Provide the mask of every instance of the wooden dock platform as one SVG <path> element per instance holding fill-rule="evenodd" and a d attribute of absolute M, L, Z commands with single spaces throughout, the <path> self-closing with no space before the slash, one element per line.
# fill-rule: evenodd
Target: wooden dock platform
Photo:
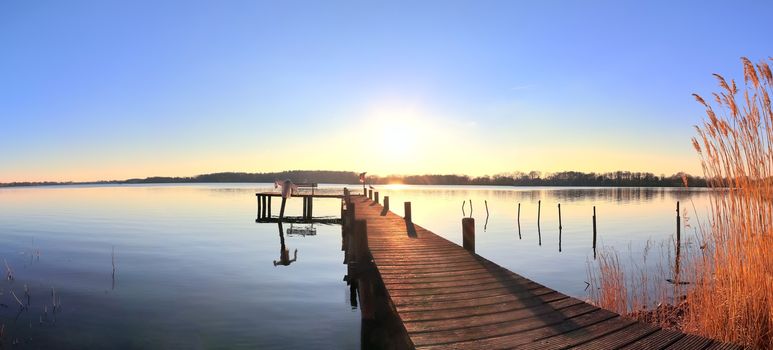
<path fill-rule="evenodd" d="M 431 232 L 387 210 L 378 203 L 363 196 L 350 196 L 346 211 L 353 207 L 354 220 L 365 220 L 366 237 L 362 238 L 369 249 L 373 264 L 384 285 L 391 308 L 398 316 L 408 338 L 408 347 L 419 349 L 563 349 L 567 348 L 588 349 L 735 349 L 740 347 L 674 331 L 661 329 L 655 326 L 629 319 L 561 293 L 510 271 Z M 351 220 L 344 219 L 345 231 Z"/>

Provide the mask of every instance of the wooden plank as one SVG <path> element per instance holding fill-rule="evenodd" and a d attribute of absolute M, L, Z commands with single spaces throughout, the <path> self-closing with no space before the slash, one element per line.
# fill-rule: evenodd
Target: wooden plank
<path fill-rule="evenodd" d="M 670 350 L 683 349 L 692 349 L 701 350 L 706 348 L 710 345 L 712 341 L 706 338 L 695 335 L 687 335 L 665 348 Z"/>
<path fill-rule="evenodd" d="M 678 331 L 662 329 L 642 339 L 625 346 L 621 349 L 630 350 L 659 350 L 664 349 L 677 341 L 686 335 Z"/>

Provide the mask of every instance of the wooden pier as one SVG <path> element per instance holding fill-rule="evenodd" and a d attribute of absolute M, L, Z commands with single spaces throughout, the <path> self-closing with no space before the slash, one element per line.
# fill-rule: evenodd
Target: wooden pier
<path fill-rule="evenodd" d="M 314 217 L 313 214 L 313 200 L 316 198 L 328 198 L 338 199 L 343 198 L 343 195 L 337 194 L 320 194 L 308 193 L 306 194 L 293 194 L 291 198 L 301 198 L 303 202 L 302 206 L 303 210 L 302 216 L 298 217 L 285 217 L 283 221 L 286 222 L 311 222 Z M 275 192 L 262 192 L 256 193 L 257 203 L 257 217 L 256 222 L 279 222 L 279 216 L 272 216 L 272 198 L 277 197 L 280 201 L 282 197 L 281 193 Z M 333 223 L 337 223 L 341 220 L 335 219 Z M 332 221 L 325 218 L 322 218 L 323 221 Z"/>
<path fill-rule="evenodd" d="M 473 239 L 467 250 L 411 222 L 410 217 L 410 203 L 406 203 L 407 219 L 390 212 L 376 202 L 364 196 L 351 196 L 344 199 L 347 203 L 342 211 L 344 249 L 350 272 L 349 281 L 358 280 L 363 319 L 374 317 L 372 303 L 367 300 L 375 284 L 362 270 L 374 270 L 383 283 L 388 304 L 404 329 L 404 347 L 420 349 L 563 349 L 567 348 L 590 349 L 735 349 L 740 347 L 674 331 L 661 329 L 655 326 L 629 319 L 566 295 L 516 274 L 474 253 L 474 222 L 471 235 L 466 231 L 463 240 Z M 469 230 L 469 222 L 464 229 Z"/>

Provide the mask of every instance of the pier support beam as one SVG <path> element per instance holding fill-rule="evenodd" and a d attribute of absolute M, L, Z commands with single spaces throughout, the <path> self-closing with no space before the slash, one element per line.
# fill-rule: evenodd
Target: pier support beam
<path fill-rule="evenodd" d="M 388 211 L 390 210 L 389 205 L 389 196 L 384 196 L 384 201 L 383 203 L 384 211 Z"/>
<path fill-rule="evenodd" d="M 270 218 L 271 218 L 272 213 L 271 212 L 271 206 L 272 208 L 271 201 L 272 196 L 266 196 L 268 199 L 268 205 L 267 203 L 268 212 L 267 217 Z"/>
<path fill-rule="evenodd" d="M 374 201 L 377 203 L 379 203 L 379 192 L 375 191 L 377 192 L 374 192 Z"/>
<path fill-rule="evenodd" d="M 257 210 L 256 221 L 260 219 L 261 217 L 261 196 L 256 194 L 257 206 Z"/>
<path fill-rule="evenodd" d="M 261 199 L 262 204 L 261 211 L 261 218 L 266 218 L 267 208 L 266 210 L 267 203 L 266 196 L 262 194 Z"/>
<path fill-rule="evenodd" d="M 463 248 L 474 254 L 475 251 L 475 229 L 474 218 L 462 218 L 463 243 Z"/>
<path fill-rule="evenodd" d="M 368 199 L 371 199 L 372 201 L 373 195 L 373 190 L 368 190 Z"/>
<path fill-rule="evenodd" d="M 412 202 L 404 202 L 404 218 L 406 222 L 412 222 L 411 203 Z"/>

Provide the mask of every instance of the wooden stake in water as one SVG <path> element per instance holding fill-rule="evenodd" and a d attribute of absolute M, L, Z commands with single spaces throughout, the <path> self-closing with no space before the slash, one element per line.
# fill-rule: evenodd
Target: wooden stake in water
<path fill-rule="evenodd" d="M 521 204 L 519 203 L 518 202 L 517 219 L 518 231 L 519 235 L 519 239 L 522 239 L 521 233 L 520 218 L 520 214 Z"/>
<path fill-rule="evenodd" d="M 561 208 L 560 203 L 558 203 L 558 207 L 559 223 L 559 252 L 563 251 L 562 250 L 562 232 L 561 213 Z"/>
<path fill-rule="evenodd" d="M 486 232 L 488 220 L 489 218 L 489 212 L 487 204 L 487 200 L 484 200 L 484 203 L 486 211 L 486 220 L 484 224 L 484 232 Z"/>
<path fill-rule="evenodd" d="M 681 240 L 680 233 L 680 205 L 679 201 L 677 201 L 676 206 L 676 235 L 677 245 L 679 245 Z"/>
<path fill-rule="evenodd" d="M 559 229 L 562 229 L 561 211 L 561 206 L 559 202 L 558 207 L 559 223 Z"/>
<path fill-rule="evenodd" d="M 541 205 L 541 200 L 538 200 L 538 218 L 537 222 L 538 230 L 538 243 L 541 247 L 541 230 L 540 223 Z"/>
<path fill-rule="evenodd" d="M 593 227 L 593 244 L 594 260 L 596 257 L 596 248 L 597 242 L 596 213 L 596 208 L 597 207 L 593 206 L 593 215 L 592 219 Z"/>

